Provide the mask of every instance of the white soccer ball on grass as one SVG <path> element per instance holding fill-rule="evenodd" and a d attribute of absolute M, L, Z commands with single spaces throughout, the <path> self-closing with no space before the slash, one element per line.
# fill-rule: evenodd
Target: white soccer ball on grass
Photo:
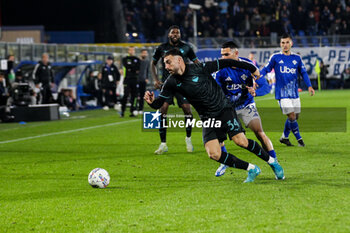
<path fill-rule="evenodd" d="M 94 188 L 104 188 L 108 186 L 110 181 L 110 177 L 108 172 L 104 169 L 100 168 L 94 168 L 90 173 L 88 177 L 88 181 L 90 185 Z"/>

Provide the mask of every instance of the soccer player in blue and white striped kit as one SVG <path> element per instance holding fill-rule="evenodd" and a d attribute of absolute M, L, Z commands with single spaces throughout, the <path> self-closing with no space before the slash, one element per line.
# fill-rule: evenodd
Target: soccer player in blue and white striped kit
<path fill-rule="evenodd" d="M 308 91 L 312 97 L 315 93 L 315 92 L 311 85 L 311 83 L 304 65 L 301 58 L 298 54 L 291 52 L 291 48 L 293 44 L 291 36 L 285 33 L 280 40 L 280 46 L 282 51 L 271 56 L 269 61 L 260 72 L 262 77 L 268 73 L 274 68 L 275 72 L 276 80 L 275 98 L 278 102 L 284 115 L 288 117 L 285 123 L 285 127 L 280 142 L 289 146 L 293 146 L 288 139 L 291 130 L 298 142 L 298 145 L 304 147 L 305 145 L 300 134 L 299 128 L 297 120 L 301 110 L 301 106 L 298 91 L 298 86 L 297 82 L 298 78 L 298 73 L 300 73 L 304 81 L 308 87 Z"/>

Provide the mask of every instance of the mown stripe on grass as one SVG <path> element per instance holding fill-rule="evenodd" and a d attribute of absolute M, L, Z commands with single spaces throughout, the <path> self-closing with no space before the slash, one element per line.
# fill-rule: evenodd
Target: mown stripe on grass
<path fill-rule="evenodd" d="M 63 131 L 56 132 L 52 133 L 42 134 L 40 135 L 27 137 L 9 140 L 4 141 L 0 141 L 0 144 L 3 144 L 16 142 L 34 139 L 39 138 L 56 135 L 71 133 L 75 132 L 82 131 L 99 128 L 109 126 L 119 125 L 122 124 L 134 122 L 136 121 L 140 121 L 140 119 L 134 119 L 136 120 L 131 120 L 127 121 L 117 122 L 100 125 L 93 126 L 75 129 Z"/>

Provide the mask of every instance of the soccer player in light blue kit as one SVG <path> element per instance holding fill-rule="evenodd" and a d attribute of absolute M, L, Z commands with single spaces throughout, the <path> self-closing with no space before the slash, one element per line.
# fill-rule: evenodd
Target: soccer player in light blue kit
<path fill-rule="evenodd" d="M 261 76 L 264 76 L 274 68 L 275 72 L 276 80 L 275 98 L 278 102 L 284 115 L 288 117 L 285 123 L 285 127 L 280 142 L 289 146 L 293 146 L 288 139 L 291 130 L 297 140 L 299 146 L 304 147 L 305 145 L 300 134 L 297 120 L 301 110 L 301 106 L 298 91 L 298 86 L 297 82 L 298 78 L 298 73 L 300 73 L 304 81 L 308 87 L 308 91 L 312 97 L 315 93 L 315 92 L 311 85 L 311 83 L 304 65 L 300 56 L 297 54 L 291 52 L 291 48 L 293 44 L 291 36 L 285 33 L 280 40 L 280 46 L 282 51 L 271 56 L 269 61 L 261 71 Z"/>
<path fill-rule="evenodd" d="M 276 159 L 276 155 L 272 143 L 263 130 L 260 117 L 255 105 L 254 98 L 255 95 L 264 95 L 270 92 L 270 88 L 265 78 L 258 79 L 257 82 L 259 89 L 255 91 L 253 87 L 254 85 L 254 80 L 250 71 L 238 68 L 225 68 L 213 74 L 216 81 L 222 89 L 227 97 L 230 99 L 237 113 L 238 118 L 249 128 L 253 131 L 265 150 L 272 157 Z M 231 59 L 248 62 L 253 64 L 251 60 L 245 58 L 239 57 L 239 53 L 236 44 L 232 41 L 226 41 L 221 48 L 221 54 L 223 59 Z M 221 163 L 214 176 L 220 176 L 224 175 L 227 168 L 227 166 Z M 227 151 L 222 141 L 221 146 L 222 151 Z"/>

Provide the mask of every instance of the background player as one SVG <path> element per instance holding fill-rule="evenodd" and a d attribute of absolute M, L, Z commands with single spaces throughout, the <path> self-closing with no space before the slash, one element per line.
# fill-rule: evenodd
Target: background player
<path fill-rule="evenodd" d="M 285 127 L 280 142 L 288 146 L 292 146 L 288 138 L 291 130 L 298 141 L 298 145 L 304 147 L 305 145 L 300 134 L 297 120 L 301 110 L 301 106 L 298 91 L 298 72 L 300 73 L 304 81 L 308 87 L 308 91 L 312 97 L 315 93 L 315 92 L 311 85 L 311 83 L 304 65 L 300 56 L 300 55 L 291 52 L 291 48 L 293 44 L 291 36 L 285 33 L 280 40 L 280 46 L 282 51 L 271 56 L 269 61 L 261 71 L 261 75 L 264 76 L 274 68 L 275 72 L 276 85 L 275 88 L 275 97 L 278 101 L 283 113 L 288 117 L 285 123 Z"/>
<path fill-rule="evenodd" d="M 217 128 L 213 127 L 203 128 L 203 141 L 207 152 L 210 158 L 231 167 L 248 170 L 248 177 L 244 182 L 252 182 L 260 172 L 260 167 L 241 160 L 229 153 L 222 151 L 219 142 L 226 140 L 226 135 L 238 145 L 247 150 L 253 153 L 268 163 L 272 167 L 277 179 L 284 179 L 284 174 L 283 169 L 275 158 L 271 157 L 260 145 L 251 139 L 247 139 L 230 101 L 227 99 L 222 90 L 210 74 L 224 67 L 238 67 L 249 70 L 255 75 L 259 75 L 259 71 L 252 63 L 238 61 L 227 59 L 208 62 L 201 64 L 185 64 L 180 51 L 176 49 L 172 49 L 166 53 L 164 59 L 167 69 L 171 74 L 164 84 L 161 93 L 156 100 L 153 93 L 146 92 L 145 97 L 146 102 L 153 108 L 157 109 L 164 103 L 166 99 L 178 92 L 184 95 L 197 111 L 202 121 L 213 119 L 222 123 Z"/>
<path fill-rule="evenodd" d="M 226 96 L 230 99 L 234 106 L 239 119 L 249 128 L 253 131 L 265 150 L 273 157 L 276 158 L 276 154 L 270 140 L 264 132 L 262 127 L 261 120 L 254 101 L 254 97 L 255 93 L 250 94 L 245 86 L 253 86 L 254 81 L 250 71 L 238 68 L 233 68 L 229 67 L 220 70 L 213 75 L 220 86 L 223 90 Z M 221 50 L 222 59 L 233 59 L 237 61 L 245 61 L 253 64 L 251 61 L 245 58 L 239 57 L 239 53 L 236 44 L 232 41 L 228 41 L 223 44 Z M 270 89 L 265 78 L 261 78 L 256 81 L 259 86 L 259 95 L 264 95 L 269 93 Z M 227 166 L 222 163 L 215 173 L 216 176 L 221 176 L 225 173 Z M 222 144 L 221 150 L 226 151 L 226 147 Z"/>
<path fill-rule="evenodd" d="M 156 88 L 160 88 L 170 74 L 165 68 L 164 62 L 162 59 L 162 82 L 158 79 L 156 66 L 158 62 L 164 55 L 168 51 L 174 48 L 178 48 L 181 52 L 185 61 L 189 59 L 195 63 L 198 63 L 199 61 L 194 52 L 192 48 L 187 44 L 181 41 L 181 33 L 179 27 L 173 24 L 168 30 L 168 42 L 161 44 L 155 51 L 153 57 L 153 61 L 151 65 L 151 72 L 154 79 Z M 185 115 L 185 121 L 192 119 L 191 107 L 187 100 L 180 93 L 175 93 L 175 98 L 176 96 L 178 106 L 182 108 Z M 168 151 L 168 148 L 166 144 L 166 128 L 162 127 L 159 130 L 161 142 L 160 147 L 154 152 L 157 154 L 162 154 Z M 165 117 L 166 121 L 166 115 L 170 104 L 174 104 L 173 96 L 169 97 L 160 108 L 162 115 L 161 123 Z M 186 127 L 186 136 L 185 140 L 186 144 L 186 148 L 188 152 L 193 152 L 193 146 L 191 140 L 191 127 Z"/>

